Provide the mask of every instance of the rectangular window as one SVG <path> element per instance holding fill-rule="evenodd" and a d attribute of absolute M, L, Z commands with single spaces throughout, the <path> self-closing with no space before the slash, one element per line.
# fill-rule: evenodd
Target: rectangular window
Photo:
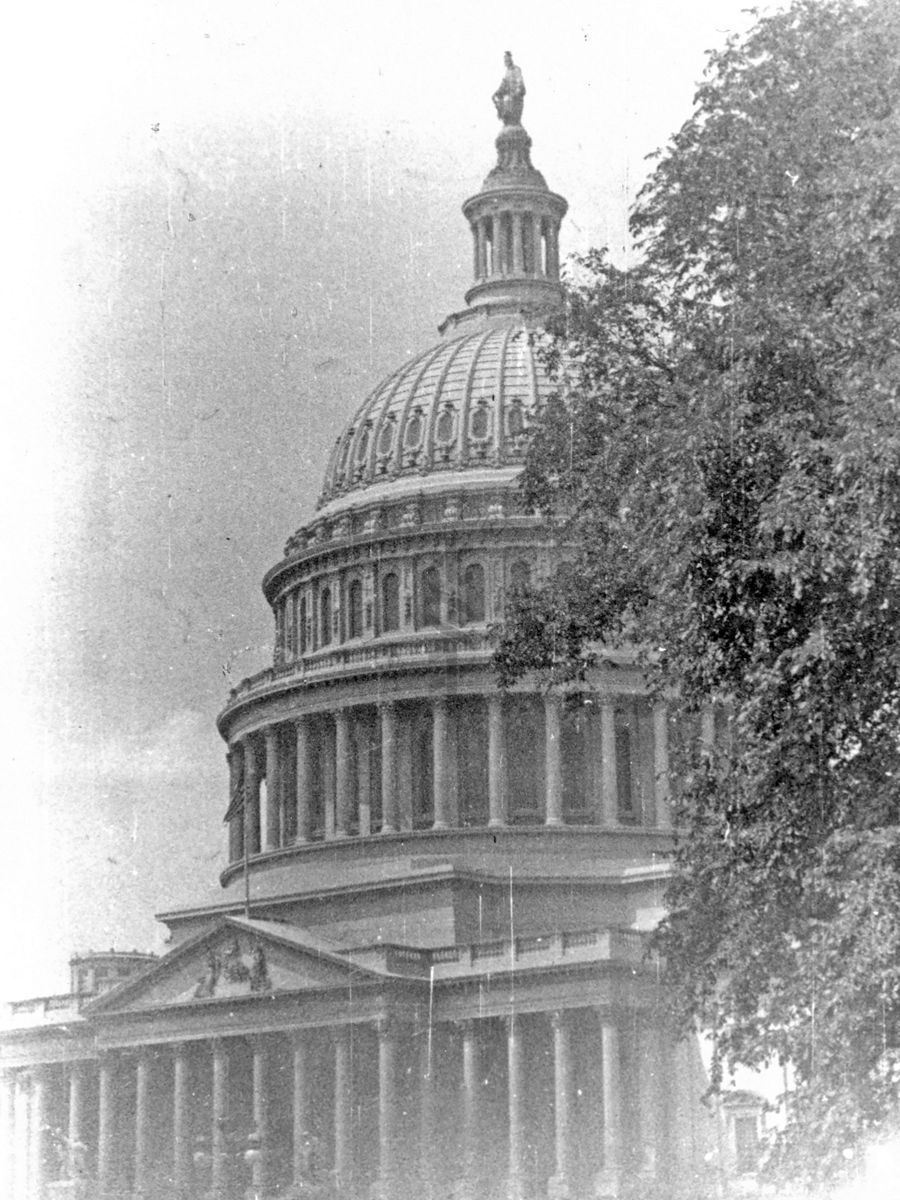
<path fill-rule="evenodd" d="M 615 740 L 616 746 L 616 771 L 618 816 L 620 821 L 632 821 L 636 818 L 632 778 L 632 743 L 631 732 L 628 727 L 620 726 L 616 730 Z"/>

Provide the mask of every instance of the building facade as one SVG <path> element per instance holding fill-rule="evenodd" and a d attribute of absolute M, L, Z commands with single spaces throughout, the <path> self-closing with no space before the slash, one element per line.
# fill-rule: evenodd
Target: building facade
<path fill-rule="evenodd" d="M 551 392 L 535 341 L 541 314 L 560 301 L 559 231 L 567 206 L 533 166 L 519 102 L 502 105 L 496 164 L 463 210 L 473 234 L 474 279 L 462 308 L 440 326 L 441 340 L 377 386 L 336 441 L 315 515 L 293 535 L 262 584 L 277 625 L 274 663 L 233 690 L 218 721 L 229 761 L 228 862 L 211 903 L 161 914 L 173 937 L 166 956 L 100 955 L 73 960 L 72 994 L 13 1004 L 1 1040 L 4 1197 L 38 1200 L 67 1196 L 167 1200 L 290 1197 L 529 1200 L 694 1194 L 716 1131 L 700 1099 L 705 1085 L 697 1046 L 673 1039 L 646 933 L 658 918 L 671 838 L 667 714 L 626 656 L 598 668 L 584 693 L 550 691 L 535 681 L 501 693 L 491 670 L 492 630 L 517 590 L 562 566 L 543 521 L 524 511 L 516 491 L 530 425 Z"/>

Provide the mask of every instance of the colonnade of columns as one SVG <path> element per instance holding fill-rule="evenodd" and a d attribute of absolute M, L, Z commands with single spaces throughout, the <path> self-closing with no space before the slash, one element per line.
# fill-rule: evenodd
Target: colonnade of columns
<path fill-rule="evenodd" d="M 232 796 L 242 792 L 243 806 L 232 804 L 229 835 L 230 861 L 294 843 L 375 833 L 390 834 L 426 825 L 441 831 L 461 824 L 456 773 L 460 757 L 477 753 L 473 747 L 458 744 L 457 711 L 443 695 L 417 701 L 417 717 L 427 717 L 430 734 L 430 762 L 410 762 L 410 706 L 388 701 L 373 706 L 337 709 L 332 715 L 303 716 L 244 735 L 231 744 L 228 755 Z M 488 827 L 502 827 L 512 822 L 509 770 L 509 730 L 505 698 L 495 691 L 482 698 L 487 726 L 484 742 Z M 620 772 L 633 770 L 631 761 L 619 764 L 615 702 L 611 699 L 599 703 L 598 794 L 592 799 L 594 823 L 613 828 L 621 823 Z M 543 822 L 553 828 L 569 823 L 564 803 L 563 699 L 549 693 L 543 697 Z M 645 797 L 638 821 L 663 830 L 671 829 L 667 708 L 663 702 L 652 707 L 652 796 Z M 429 807 L 425 815 L 415 812 L 408 794 L 411 777 L 428 780 Z M 371 777 L 374 748 L 380 761 L 380 781 Z M 265 814 L 261 812 L 261 780 L 266 782 Z"/>
<path fill-rule="evenodd" d="M 509 208 L 478 217 L 471 221 L 474 243 L 474 273 L 477 280 L 508 275 L 544 277 L 555 281 L 559 276 L 559 219 L 532 211 Z"/>
<path fill-rule="evenodd" d="M 64 1112 L 69 1147 L 84 1144 L 89 1123 L 97 1145 L 82 1161 L 81 1174 L 92 1177 L 90 1197 L 142 1200 L 182 1200 L 207 1194 L 211 1200 L 233 1200 L 250 1186 L 257 1197 L 329 1183 L 341 1200 L 366 1194 L 381 1200 L 434 1197 L 452 1164 L 457 1200 L 486 1196 L 523 1200 L 526 1194 L 568 1200 L 575 1196 L 618 1197 L 624 1170 L 641 1171 L 666 1151 L 664 1090 L 674 1081 L 663 1069 L 661 1031 L 648 1022 L 624 1073 L 621 1016 L 608 1010 L 564 1010 L 499 1018 L 469 1018 L 425 1032 L 389 1017 L 369 1025 L 237 1038 L 103 1055 L 98 1065 L 84 1062 L 67 1067 Z M 52 1172 L 47 1151 L 49 1073 L 46 1067 L 3 1074 L 4 1194 L 12 1200 L 52 1200 Z M 588 1053 L 597 1059 L 597 1082 L 586 1110 L 580 1063 Z M 547 1074 L 549 1093 L 537 1110 L 531 1097 L 536 1061 Z M 85 1079 L 96 1070 L 96 1116 L 87 1121 Z M 627 1138 L 624 1113 L 635 1108 L 627 1088 L 640 1088 L 640 1106 Z M 27 1137 L 15 1126 L 23 1111 L 16 1094 L 28 1088 Z M 235 1104 L 248 1076 L 251 1094 L 236 1124 Z M 360 1096 L 371 1097 L 366 1134 L 359 1127 Z M 330 1128 L 312 1133 L 323 1101 Z M 535 1141 L 548 1147 L 536 1176 Z M 371 1050 L 367 1057 L 358 1046 L 367 1029 Z M 505 1094 L 485 1088 L 492 1072 Z M 131 1074 L 125 1101 L 122 1090 L 122 1070 Z M 233 1068 L 240 1043 L 244 1074 Z M 162 1139 L 157 1128 L 162 1115 L 169 1127 Z M 444 1036 L 442 1055 L 434 1052 L 435 1039 Z M 321 1064 L 323 1044 L 327 1058 L 324 1078 Z"/>

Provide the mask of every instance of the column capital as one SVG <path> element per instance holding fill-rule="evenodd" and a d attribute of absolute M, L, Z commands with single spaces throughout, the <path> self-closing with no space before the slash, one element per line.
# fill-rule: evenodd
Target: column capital
<path fill-rule="evenodd" d="M 508 1036 L 515 1035 L 521 1030 L 522 1014 L 518 1012 L 514 1011 L 499 1016 L 501 1023 Z"/>
<path fill-rule="evenodd" d="M 570 1028 L 572 1023 L 573 1009 L 558 1009 L 550 1012 L 550 1022 L 553 1029 L 563 1029 Z"/>
<path fill-rule="evenodd" d="M 379 1040 L 396 1040 L 405 1035 L 409 1028 L 409 1022 L 393 1013 L 381 1015 L 374 1020 L 374 1027 Z"/>
<path fill-rule="evenodd" d="M 271 1035 L 264 1032 L 252 1032 L 246 1036 L 246 1041 L 251 1050 L 254 1054 L 267 1054 L 271 1048 Z"/>
<path fill-rule="evenodd" d="M 481 1031 L 482 1019 L 475 1017 L 466 1017 L 453 1020 L 451 1026 L 455 1032 L 465 1037 L 477 1037 Z"/>

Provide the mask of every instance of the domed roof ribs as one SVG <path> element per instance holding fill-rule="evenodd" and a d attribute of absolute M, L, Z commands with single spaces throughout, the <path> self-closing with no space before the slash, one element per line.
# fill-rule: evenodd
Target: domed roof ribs
<path fill-rule="evenodd" d="M 377 402 L 384 396 L 378 415 L 372 418 L 372 442 L 369 450 L 366 477 L 367 482 L 377 478 L 378 444 L 393 400 L 411 368 L 419 361 L 427 357 L 430 351 L 425 351 L 408 363 L 404 364 L 379 387 L 371 395 L 365 405 L 365 411 L 369 413 L 376 408 Z M 396 436 L 391 448 L 391 462 L 396 448 Z"/>
<path fill-rule="evenodd" d="M 426 456 L 426 463 L 429 468 L 434 465 L 436 441 L 436 424 L 445 402 L 444 391 L 448 374 L 467 342 L 469 338 L 458 338 L 452 346 L 435 387 L 434 398 L 429 415 L 425 439 Z M 459 438 L 457 433 L 457 443 Z"/>
<path fill-rule="evenodd" d="M 463 391 L 460 415 L 459 454 L 459 461 L 461 466 L 467 466 L 469 459 L 469 429 L 470 413 L 472 405 L 472 386 L 479 359 L 485 345 L 491 336 L 497 333 L 496 327 L 489 327 L 479 340 L 472 355 Z"/>
<path fill-rule="evenodd" d="M 394 474 L 402 472 L 404 466 L 403 459 L 406 431 L 410 412 L 413 407 L 418 390 L 423 378 L 430 367 L 446 349 L 446 343 L 442 342 L 429 353 L 423 356 L 423 365 L 416 375 L 397 422 L 398 427 L 393 454 Z"/>
<path fill-rule="evenodd" d="M 498 364 L 496 389 L 494 406 L 494 427 L 493 431 L 494 453 L 494 460 L 498 465 L 503 459 L 505 404 L 505 378 L 507 358 L 507 351 L 511 340 L 514 336 L 523 332 L 522 326 L 512 325 L 506 330 L 501 345 Z"/>

